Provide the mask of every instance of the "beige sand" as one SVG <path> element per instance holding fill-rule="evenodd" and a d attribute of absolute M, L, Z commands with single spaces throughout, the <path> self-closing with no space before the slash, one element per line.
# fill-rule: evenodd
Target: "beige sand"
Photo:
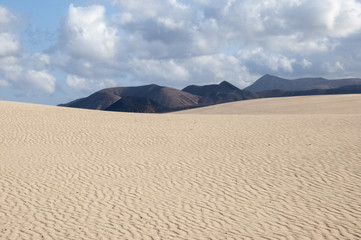
<path fill-rule="evenodd" d="M 286 108 L 282 110 L 283 115 L 224 115 L 170 114 L 157 115 L 117 113 L 64 108 L 1 101 L 0 106 L 0 239 L 361 239 L 361 114 L 336 114 L 338 110 L 329 109 L 329 114 L 287 114 Z M 359 112 L 360 105 L 354 103 L 352 112 Z M 360 103 L 360 97 L 353 97 L 355 102 Z M 335 98 L 331 97 L 326 98 L 332 102 Z M 324 97 L 322 103 L 328 105 Z"/>
<path fill-rule="evenodd" d="M 268 98 L 251 100 L 221 104 L 207 107 L 193 109 L 176 113 L 189 114 L 226 114 L 247 115 L 284 114 L 361 114 L 361 94 L 351 94 L 349 95 L 330 95 L 289 97 L 277 98 Z"/>

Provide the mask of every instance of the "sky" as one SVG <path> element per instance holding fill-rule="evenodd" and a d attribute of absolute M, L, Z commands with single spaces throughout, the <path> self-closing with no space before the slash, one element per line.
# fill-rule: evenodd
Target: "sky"
<path fill-rule="evenodd" d="M 200 85 L 217 83 L 226 80 L 240 88 L 246 87 L 266 73 L 286 78 L 315 77 L 324 77 L 332 79 L 350 77 L 361 77 L 361 0 L 182 0 L 54 0 L 50 1 L 40 0 L 0 0 L 0 100 L 15 101 L 55 105 L 83 97 L 103 88 L 119 86 L 135 86 L 153 83 L 181 89 L 190 84 Z"/>

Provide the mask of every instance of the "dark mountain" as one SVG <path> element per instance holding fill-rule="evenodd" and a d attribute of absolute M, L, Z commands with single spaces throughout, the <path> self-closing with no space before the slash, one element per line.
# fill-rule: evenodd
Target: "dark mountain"
<path fill-rule="evenodd" d="M 134 97 L 145 100 L 143 98 L 153 101 L 152 104 L 156 103 L 160 106 L 165 109 L 182 109 L 190 107 L 198 104 L 200 97 L 195 95 L 172 88 L 164 87 L 153 84 L 152 85 L 148 85 L 136 87 L 123 87 L 109 88 L 101 90 L 85 98 L 83 98 L 64 104 L 58 105 L 60 106 L 91 109 L 96 109 L 105 110 L 113 104 L 122 98 L 129 97 Z M 128 99 L 121 104 L 130 103 L 132 99 Z M 136 100 L 134 98 L 132 101 Z"/>
<path fill-rule="evenodd" d="M 241 90 L 233 85 L 225 81 L 221 82 L 223 83 L 201 86 L 191 85 L 186 87 L 182 91 L 197 95 L 201 97 L 199 101 L 199 105 L 209 105 L 223 103 L 227 102 L 243 100 L 257 98 L 256 94 L 247 91 Z"/>
<path fill-rule="evenodd" d="M 164 112 L 168 110 L 166 108 L 151 100 L 147 98 L 137 97 L 123 97 L 105 109 L 105 110 L 109 111 L 130 112 L 149 113 Z"/>
<path fill-rule="evenodd" d="M 187 92 L 188 92 L 195 95 L 204 96 L 214 92 L 228 92 L 240 90 L 240 89 L 231 84 L 226 81 L 224 81 L 219 84 L 214 84 L 201 86 L 193 85 L 188 86 L 181 90 Z"/>
<path fill-rule="evenodd" d="M 97 109 L 111 111 L 131 112 L 154 113 L 159 113 L 168 112 L 206 106 L 216 104 L 249 99 L 279 97 L 314 95 L 343 94 L 361 93 L 361 79 L 352 79 L 330 80 L 319 78 L 306 78 L 293 80 L 289 80 L 267 75 L 266 75 L 247 88 L 249 89 L 255 86 L 253 89 L 272 88 L 269 90 L 254 92 L 239 89 L 233 85 L 225 81 L 219 84 L 200 86 L 192 85 L 188 86 L 181 91 L 173 88 L 164 87 L 153 84 L 149 85 L 134 87 L 120 87 L 103 89 L 87 97 L 75 100 L 66 104 L 62 104 L 58 106 L 91 109 Z M 313 86 L 317 87 L 315 89 L 295 90 L 283 90 L 286 89 L 297 89 L 302 87 L 307 88 Z M 345 84 L 345 86 L 337 87 L 331 87 Z M 279 89 L 271 89 L 278 86 Z M 350 84 L 355 82 L 360 84 Z"/>
<path fill-rule="evenodd" d="M 361 79 L 357 78 L 343 79 L 330 80 L 323 78 L 302 78 L 293 80 L 285 79 L 270 75 L 266 74 L 254 83 L 248 87 L 243 90 L 254 92 L 258 92 L 279 89 L 277 90 L 290 91 L 299 91 L 317 89 L 330 89 L 337 88 L 348 85 L 361 85 Z"/>
<path fill-rule="evenodd" d="M 298 96 L 317 95 L 324 95 L 345 94 L 360 94 L 361 92 L 361 85 L 348 85 L 337 88 L 327 89 L 317 89 L 298 91 L 292 91 L 274 90 L 258 92 L 256 93 L 259 98 L 263 98 L 282 97 Z"/>

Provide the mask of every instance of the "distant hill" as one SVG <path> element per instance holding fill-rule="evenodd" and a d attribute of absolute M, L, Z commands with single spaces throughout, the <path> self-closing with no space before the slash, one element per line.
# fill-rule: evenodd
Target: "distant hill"
<path fill-rule="evenodd" d="M 316 89 L 308 90 L 296 91 L 292 91 L 274 90 L 258 92 L 256 93 L 259 99 L 260 98 L 267 98 L 284 97 L 297 96 L 318 95 L 326 95 L 347 94 L 360 94 L 361 92 L 361 85 L 348 85 L 337 88 L 327 89 Z"/>
<path fill-rule="evenodd" d="M 357 78 L 343 79 L 330 80 L 323 78 L 302 78 L 293 80 L 285 79 L 279 77 L 266 74 L 251 85 L 243 90 L 252 92 L 256 92 L 267 91 L 276 89 L 286 91 L 299 91 L 317 89 L 330 89 L 337 88 L 348 85 L 361 85 L 361 79 Z"/>
<path fill-rule="evenodd" d="M 167 109 L 155 102 L 147 98 L 137 97 L 123 97 L 105 109 L 105 110 L 110 111 L 130 112 L 147 113 L 151 113 L 162 112 L 167 111 Z"/>
<path fill-rule="evenodd" d="M 228 82 L 224 81 L 219 84 L 214 84 L 201 86 L 191 85 L 186 87 L 182 90 L 160 86 L 154 84 L 135 87 L 120 87 L 104 89 L 94 93 L 87 97 L 78 99 L 68 103 L 59 105 L 59 106 L 90 109 L 94 109 L 110 111 L 132 112 L 153 113 L 162 113 L 200 107 L 223 103 L 250 99 L 263 98 L 314 95 L 343 94 L 361 93 L 361 79 L 351 79 L 329 80 L 322 78 L 307 78 L 292 80 L 284 79 L 269 75 L 265 75 L 245 90 L 241 90 Z M 270 89 L 259 91 L 257 89 Z M 301 88 L 303 90 L 296 90 Z"/>
<path fill-rule="evenodd" d="M 113 104 L 118 101 L 122 98 L 129 97 L 137 97 L 132 99 L 133 103 L 136 98 L 141 99 L 145 98 L 150 100 L 157 104 L 157 107 L 165 109 L 181 109 L 190 107 L 198 104 L 200 97 L 195 95 L 172 88 L 159 86 L 154 84 L 142 86 L 134 87 L 123 87 L 109 88 L 101 90 L 85 98 L 83 98 L 64 104 L 58 105 L 61 106 L 79 108 L 94 109 L 105 110 Z M 131 99 L 125 100 L 130 104 Z M 123 106 L 126 101 L 122 101 Z M 145 104 L 149 104 L 149 102 L 144 102 Z"/>
<path fill-rule="evenodd" d="M 191 85 L 184 88 L 182 91 L 197 95 L 201 97 L 199 101 L 199 105 L 209 105 L 222 103 L 234 101 L 244 100 L 256 98 L 256 94 L 247 91 L 241 90 L 228 82 L 224 81 L 219 84 L 215 84 L 202 86 Z"/>

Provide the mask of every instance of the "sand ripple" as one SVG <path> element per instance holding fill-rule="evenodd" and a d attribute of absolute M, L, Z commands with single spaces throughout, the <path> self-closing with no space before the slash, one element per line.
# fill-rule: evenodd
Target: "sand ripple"
<path fill-rule="evenodd" d="M 101 112 L 5 102 L 0 102 L 0 239 L 361 239 L 361 136 L 360 131 L 361 115 L 342 114 L 316 115 L 261 115 L 253 116 L 219 115 L 148 115 Z"/>

